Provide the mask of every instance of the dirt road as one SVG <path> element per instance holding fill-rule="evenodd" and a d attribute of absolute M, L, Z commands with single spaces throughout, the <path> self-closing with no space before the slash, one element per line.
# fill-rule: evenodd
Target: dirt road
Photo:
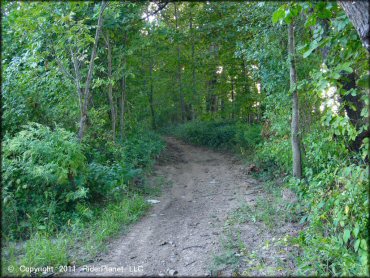
<path fill-rule="evenodd" d="M 214 255 L 219 253 L 222 247 L 220 241 L 225 221 L 231 211 L 235 210 L 242 202 L 253 200 L 260 189 L 258 183 L 243 173 L 245 168 L 241 163 L 230 155 L 216 152 L 204 148 L 187 145 L 173 138 L 167 138 L 167 148 L 163 157 L 155 167 L 155 176 L 163 176 L 173 184 L 168 187 L 158 199 L 160 203 L 154 204 L 147 216 L 131 227 L 128 233 L 110 244 L 108 254 L 102 256 L 100 260 L 78 269 L 75 275 L 88 276 L 115 276 L 133 276 L 137 275 L 144 276 L 158 275 L 201 276 L 210 275 L 210 269 Z M 255 233 L 252 240 L 261 233 L 252 230 L 248 233 Z"/>

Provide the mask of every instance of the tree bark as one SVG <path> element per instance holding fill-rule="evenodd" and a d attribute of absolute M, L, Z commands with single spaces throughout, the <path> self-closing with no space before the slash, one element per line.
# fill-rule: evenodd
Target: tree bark
<path fill-rule="evenodd" d="M 243 76 L 244 78 L 244 93 L 247 93 L 248 91 L 248 85 L 249 85 L 246 67 L 246 62 L 243 54 L 242 61 Z"/>
<path fill-rule="evenodd" d="M 125 70 L 125 66 L 124 67 L 124 72 L 122 76 L 121 87 L 120 106 L 120 139 L 122 143 L 124 138 L 125 120 L 125 116 L 126 108 L 125 106 L 127 94 L 126 93 L 126 83 Z M 125 65 L 125 62 L 124 64 Z"/>
<path fill-rule="evenodd" d="M 80 64 L 76 56 L 71 47 L 70 49 L 71 57 L 73 65 L 74 72 L 74 76 L 66 69 L 62 62 L 57 56 L 53 47 L 51 50 L 54 56 L 60 70 L 63 74 L 66 79 L 71 81 L 75 83 L 76 87 L 76 92 L 79 100 L 80 116 L 82 116 L 82 96 L 83 92 L 81 86 Z M 52 42 L 49 43 L 52 44 Z"/>
<path fill-rule="evenodd" d="M 339 101 L 343 106 L 352 125 L 358 130 L 360 126 L 365 124 L 365 119 L 362 119 L 361 112 L 365 104 L 361 98 L 361 94 L 358 93 L 353 96 L 352 94 L 345 94 L 339 95 Z M 344 74 L 339 81 L 343 84 L 343 89 L 348 92 L 352 89 L 357 89 L 356 80 L 356 76 L 355 72 L 353 72 L 348 74 Z M 359 152 L 363 139 L 369 136 L 369 131 L 365 130 L 356 137 L 354 141 L 349 142 L 347 148 L 351 151 Z"/>
<path fill-rule="evenodd" d="M 296 87 L 297 81 L 297 77 L 295 61 L 295 48 L 294 31 L 294 27 L 293 23 L 288 25 L 288 49 L 289 53 L 288 54 L 289 58 L 290 70 L 290 87 L 293 95 L 292 104 L 292 110 L 291 133 L 291 138 L 293 158 L 293 176 L 299 179 L 303 178 L 302 177 L 302 170 L 301 151 L 299 133 L 299 110 L 298 93 Z"/>
<path fill-rule="evenodd" d="M 215 92 L 218 80 L 217 72 L 218 68 L 215 68 L 210 72 L 211 74 L 210 78 L 207 83 L 206 105 L 206 111 L 212 113 L 217 112 L 218 107 L 217 106 L 217 97 L 215 94 Z M 218 47 L 215 43 L 211 43 L 209 50 L 210 55 L 214 61 L 218 61 L 219 63 L 219 54 Z"/>
<path fill-rule="evenodd" d="M 182 79 L 181 70 L 182 72 L 181 65 L 181 54 L 180 47 L 179 43 L 177 43 L 178 69 L 178 78 L 179 92 L 180 98 L 181 112 L 181 116 L 182 122 L 185 122 L 185 104 L 184 97 L 182 89 Z M 174 2 L 175 14 L 176 32 L 178 32 L 178 21 L 177 4 L 175 3 Z"/>
<path fill-rule="evenodd" d="M 121 87 L 120 106 L 120 139 L 122 142 L 124 138 L 125 120 L 125 112 L 126 106 L 125 108 L 126 98 L 126 78 L 124 75 L 122 78 Z"/>
<path fill-rule="evenodd" d="M 97 50 L 97 47 L 102 27 L 103 23 L 103 13 L 106 6 L 107 5 L 105 1 L 102 1 L 98 21 L 93 48 L 92 51 L 90 61 L 87 78 L 86 79 L 84 94 L 84 99 L 82 109 L 82 113 L 80 121 L 79 131 L 78 135 L 79 141 L 83 141 L 82 140 L 84 136 L 87 123 L 88 119 L 88 110 L 90 98 L 90 87 L 92 79 L 95 59 Z"/>
<path fill-rule="evenodd" d="M 340 6 L 341 6 L 353 24 L 358 34 L 368 52 L 370 52 L 370 41 L 369 18 L 369 1 L 339 1 Z"/>
<path fill-rule="evenodd" d="M 234 88 L 235 88 L 234 85 L 234 78 L 232 75 L 231 80 L 231 93 L 232 109 L 232 116 L 231 116 L 233 120 L 235 117 L 235 103 Z"/>
<path fill-rule="evenodd" d="M 81 118 L 82 117 L 83 109 L 82 102 L 83 104 L 83 91 L 81 85 L 81 84 L 80 64 L 75 54 L 72 49 L 70 49 L 71 55 L 75 73 L 75 80 L 76 88 L 79 100 L 80 114 Z"/>
<path fill-rule="evenodd" d="M 155 129 L 156 129 L 155 113 L 153 99 L 153 60 L 151 56 L 150 61 L 150 82 L 149 99 L 150 109 L 151 113 L 152 123 L 152 128 Z"/>
<path fill-rule="evenodd" d="M 189 25 L 190 33 L 192 37 L 191 42 L 191 49 L 192 69 L 192 88 L 193 94 L 192 99 L 193 99 L 191 107 L 191 117 L 193 121 L 195 118 L 195 110 L 194 105 L 195 107 L 195 101 L 197 93 L 196 86 L 196 74 L 195 55 L 195 45 L 194 41 L 193 24 L 193 19 L 192 14 L 190 9 L 190 16 Z"/>
<path fill-rule="evenodd" d="M 105 37 L 103 33 L 102 35 L 106 43 L 107 48 L 108 76 L 109 81 L 108 90 L 108 96 L 111 113 L 112 129 L 113 142 L 117 141 L 116 140 L 116 116 L 115 105 L 113 95 L 112 74 L 112 50 L 110 42 L 109 34 L 108 33 Z"/>

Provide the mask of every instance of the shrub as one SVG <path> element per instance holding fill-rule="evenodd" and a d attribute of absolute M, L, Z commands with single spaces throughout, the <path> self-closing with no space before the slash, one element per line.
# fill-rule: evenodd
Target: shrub
<path fill-rule="evenodd" d="M 48 127 L 35 123 L 31 123 L 25 127 L 12 138 L 5 138 L 3 145 L 3 219 L 3 233 L 8 234 L 29 234 L 33 228 L 43 230 L 54 227 L 56 223 L 63 220 L 55 217 L 63 212 L 71 211 L 78 200 L 85 198 L 88 190 L 85 186 L 86 161 L 83 151 L 83 147 L 78 141 L 75 135 L 59 127 L 52 130 Z"/>
<path fill-rule="evenodd" d="M 279 169 L 280 171 L 289 172 L 291 168 L 292 162 L 291 158 L 292 156 L 291 146 L 289 138 L 283 138 L 277 137 L 266 141 L 257 148 L 257 152 L 256 154 L 257 158 L 264 168 L 269 168 L 274 167 Z"/>
<path fill-rule="evenodd" d="M 147 131 L 142 131 L 137 133 L 129 135 L 123 143 L 123 148 L 124 158 L 125 165 L 127 165 L 129 169 L 146 168 L 151 166 L 154 160 L 164 148 L 165 146 L 163 142 L 159 136 L 153 132 Z"/>
<path fill-rule="evenodd" d="M 184 141 L 199 145 L 202 145 L 217 149 L 229 149 L 240 150 L 240 148 L 245 149 L 252 149 L 260 142 L 261 138 L 260 132 L 261 128 L 259 125 L 249 125 L 245 123 L 225 122 L 203 122 L 198 121 L 194 122 L 190 122 L 176 127 L 173 132 L 174 135 L 183 139 Z"/>
<path fill-rule="evenodd" d="M 248 149 L 255 148 L 261 141 L 261 126 L 259 125 L 250 125 L 242 123 L 237 123 L 235 127 L 236 132 L 235 136 L 235 140 L 238 145 L 242 148 L 244 149 Z"/>
<path fill-rule="evenodd" d="M 302 145 L 304 179 L 300 182 L 294 179 L 290 180 L 287 185 L 298 194 L 300 200 L 295 209 L 303 215 L 301 222 L 308 224 L 302 231 L 300 237 L 296 240 L 304 250 L 298 260 L 298 275 L 344 275 L 348 276 L 357 275 L 368 275 L 367 268 L 367 259 L 368 217 L 368 167 L 361 161 L 360 154 L 355 154 L 348 151 L 343 143 L 335 140 L 329 130 L 324 130 L 319 126 L 313 126 L 311 132 L 304 135 Z M 282 136 L 276 136 L 271 138 L 258 148 L 257 157 L 261 160 L 264 167 L 268 165 L 278 169 L 278 176 L 282 176 L 280 171 L 291 172 L 291 146 L 289 138 Z"/>
<path fill-rule="evenodd" d="M 115 144 L 111 141 L 101 142 L 100 145 L 96 143 L 87 146 L 87 152 L 90 153 L 88 168 L 87 182 L 89 190 L 88 199 L 95 202 L 105 199 L 118 199 L 127 188 L 127 185 L 135 178 L 143 174 L 145 169 L 150 167 L 154 161 L 154 158 L 163 150 L 164 146 L 163 142 L 159 136 L 152 132 L 146 131 L 142 131 L 137 133 L 128 135 L 123 142 L 116 142 Z"/>
<path fill-rule="evenodd" d="M 368 168 L 363 165 L 351 164 L 347 161 L 343 160 L 329 165 L 323 170 L 309 178 L 307 184 L 301 184 L 299 190 L 302 202 L 305 206 L 305 215 L 301 222 L 306 221 L 310 224 L 304 231 L 301 245 L 304 250 L 300 264 L 301 274 L 326 275 L 367 275 L 367 240 L 369 236 L 368 229 Z M 291 186 L 296 187 L 294 181 Z"/>

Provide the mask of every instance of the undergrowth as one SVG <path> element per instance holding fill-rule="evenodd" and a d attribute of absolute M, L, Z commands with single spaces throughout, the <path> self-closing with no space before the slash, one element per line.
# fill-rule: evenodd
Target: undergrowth
<path fill-rule="evenodd" d="M 254 148 L 254 146 L 261 142 L 261 125 L 251 125 L 241 122 L 220 121 L 214 122 L 206 122 L 196 121 L 194 122 L 190 122 L 163 130 L 163 132 L 180 138 L 186 142 L 197 145 L 201 145 L 220 150 L 230 150 L 241 153 Z"/>
<path fill-rule="evenodd" d="M 164 148 L 164 144 L 157 134 L 147 131 L 138 131 L 127 135 L 125 141 L 114 144 L 101 138 L 101 142 L 93 137 L 93 128 L 81 144 L 73 133 L 59 127 L 51 128 L 32 122 L 13 136 L 5 138 L 3 150 L 3 197 L 2 230 L 3 242 L 2 267 L 4 275 L 29 275 L 31 270 L 19 267 L 26 266 L 35 268 L 48 266 L 58 273 L 58 266 L 72 266 L 93 257 L 104 249 L 106 241 L 126 228 L 124 227 L 140 218 L 149 207 L 143 197 L 153 193 L 157 194 L 161 190 L 155 186 L 147 187 L 144 175 L 150 171 L 155 159 Z"/>
<path fill-rule="evenodd" d="M 145 195 L 134 194 L 125 196 L 120 202 L 112 203 L 102 209 L 95 209 L 91 222 L 76 222 L 68 226 L 65 230 L 55 234 L 51 234 L 40 232 L 33 234 L 30 239 L 21 244 L 16 242 L 8 242 L 4 249 L 2 264 L 3 271 L 3 275 L 27 276 L 31 273 L 22 266 L 32 266 L 33 268 L 52 267 L 55 272 L 64 271 L 64 267 L 69 266 L 73 271 L 73 267 L 80 265 L 92 259 L 99 253 L 107 251 L 107 241 L 127 231 L 128 225 L 138 220 L 148 210 L 150 206 L 145 200 Z M 156 186 L 144 191 L 158 193 L 163 184 L 157 181 Z"/>
<path fill-rule="evenodd" d="M 369 224 L 368 205 L 368 167 L 363 158 L 364 150 L 358 154 L 351 152 L 340 141 L 333 141 L 330 130 L 317 132 L 321 127 L 312 127 L 312 131 L 304 136 L 303 156 L 304 168 L 304 178 L 300 180 L 293 179 L 290 174 L 291 164 L 291 149 L 288 136 L 284 134 L 261 138 L 259 126 L 250 126 L 246 124 L 225 122 L 192 122 L 174 128 L 171 133 L 187 142 L 219 149 L 229 149 L 244 156 L 247 162 L 255 164 L 259 172 L 252 174 L 258 179 L 268 185 L 264 188 L 274 195 L 273 200 L 257 200 L 257 207 L 251 207 L 246 204 L 233 214 L 235 218 L 242 222 L 255 221 L 263 222 L 267 228 L 272 229 L 278 224 L 288 220 L 301 223 L 302 229 L 298 236 L 289 239 L 290 244 L 299 246 L 302 252 L 295 258 L 297 263 L 296 275 L 354 275 L 365 276 L 369 274 L 368 267 L 368 243 L 369 233 L 367 228 Z M 282 204 L 281 193 L 284 188 L 291 190 L 298 199 L 294 204 Z"/>

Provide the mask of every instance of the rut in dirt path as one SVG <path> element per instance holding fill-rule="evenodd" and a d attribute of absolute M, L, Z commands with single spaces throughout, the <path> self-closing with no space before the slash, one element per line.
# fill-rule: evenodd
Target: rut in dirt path
<path fill-rule="evenodd" d="M 188 145 L 173 138 L 166 138 L 167 144 L 167 150 L 155 167 L 155 176 L 164 176 L 172 185 L 164 191 L 159 199 L 160 203 L 153 205 L 150 212 L 141 220 L 130 228 L 128 233 L 109 245 L 109 252 L 103 255 L 99 260 L 86 266 L 95 268 L 95 272 L 85 271 L 80 267 L 75 274 L 84 276 L 91 275 L 105 276 L 162 275 L 201 276 L 210 275 L 210 267 L 212 263 L 213 255 L 220 251 L 220 239 L 227 216 L 240 205 L 241 201 L 253 200 L 260 189 L 257 182 L 243 173 L 243 165 L 230 155 L 216 152 L 204 148 Z"/>

